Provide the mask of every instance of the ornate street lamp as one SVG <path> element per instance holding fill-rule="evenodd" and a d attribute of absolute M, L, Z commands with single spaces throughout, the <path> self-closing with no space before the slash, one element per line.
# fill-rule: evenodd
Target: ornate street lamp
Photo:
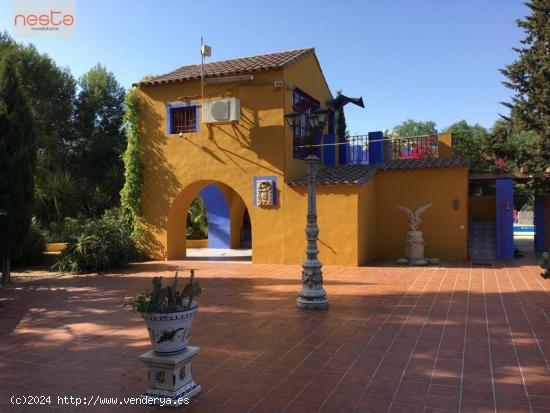
<path fill-rule="evenodd" d="M 327 120 L 328 111 L 324 109 L 319 109 L 309 115 L 303 115 L 298 113 L 292 112 L 285 115 L 288 124 L 294 132 L 296 129 L 301 127 L 301 116 L 307 116 L 307 120 L 310 126 L 310 134 L 307 138 L 310 144 L 308 156 L 304 160 L 308 165 L 308 207 L 306 231 L 307 242 L 306 251 L 306 258 L 302 265 L 302 287 L 297 298 L 296 304 L 298 308 L 320 310 L 327 309 L 329 304 L 326 296 L 326 292 L 323 287 L 322 264 L 318 258 L 318 248 L 317 244 L 319 229 L 317 224 L 316 201 L 316 165 L 320 160 L 313 151 L 313 145 L 316 141 L 316 137 L 321 136 Z"/>

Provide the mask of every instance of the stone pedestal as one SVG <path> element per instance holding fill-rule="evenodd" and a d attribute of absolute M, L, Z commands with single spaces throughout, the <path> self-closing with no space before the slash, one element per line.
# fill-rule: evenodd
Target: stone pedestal
<path fill-rule="evenodd" d="M 421 231 L 414 231 L 412 230 L 407 232 L 407 240 L 405 244 L 405 256 L 408 260 L 410 265 L 425 265 L 428 263 L 424 257 L 424 249 L 425 243 L 423 239 Z"/>
<path fill-rule="evenodd" d="M 178 354 L 165 356 L 158 355 L 152 351 L 140 355 L 139 359 L 148 366 L 148 380 L 149 386 L 146 392 L 140 396 L 144 398 L 152 398 L 154 404 L 160 404 L 166 406 L 176 406 L 187 404 L 186 400 L 197 394 L 201 391 L 201 386 L 194 382 L 192 376 L 192 360 L 198 353 L 200 349 L 197 347 L 188 346 L 184 352 Z"/>

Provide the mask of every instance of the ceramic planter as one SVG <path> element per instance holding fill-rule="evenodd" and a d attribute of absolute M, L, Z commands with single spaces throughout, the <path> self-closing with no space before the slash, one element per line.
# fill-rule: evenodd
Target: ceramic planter
<path fill-rule="evenodd" d="M 184 351 L 187 347 L 194 317 L 198 310 L 198 305 L 194 300 L 191 309 L 183 311 L 167 313 L 142 313 L 142 317 L 145 319 L 153 349 L 156 354 L 163 355 L 173 355 Z"/>

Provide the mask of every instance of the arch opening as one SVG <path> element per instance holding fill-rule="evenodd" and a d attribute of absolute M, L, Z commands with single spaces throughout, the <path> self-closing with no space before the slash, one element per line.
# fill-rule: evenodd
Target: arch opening
<path fill-rule="evenodd" d="M 185 259 L 190 260 L 243 261 L 252 261 L 252 226 L 248 209 L 240 195 L 228 185 L 215 181 L 203 181 L 191 185 L 184 189 L 175 199 L 169 213 L 168 219 L 167 260 Z"/>

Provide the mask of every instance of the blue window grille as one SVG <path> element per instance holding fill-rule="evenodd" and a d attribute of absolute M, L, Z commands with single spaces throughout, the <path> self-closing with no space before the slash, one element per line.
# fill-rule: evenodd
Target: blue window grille
<path fill-rule="evenodd" d="M 189 102 L 191 103 L 169 104 L 166 106 L 167 112 L 167 134 L 173 134 L 199 132 L 200 119 L 199 106 L 196 102 Z"/>

